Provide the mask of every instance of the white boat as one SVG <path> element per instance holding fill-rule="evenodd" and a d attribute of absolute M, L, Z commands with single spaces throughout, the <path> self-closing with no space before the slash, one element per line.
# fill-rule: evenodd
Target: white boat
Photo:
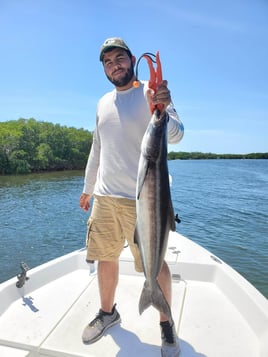
<path fill-rule="evenodd" d="M 120 278 L 116 296 L 117 307 L 122 319 L 121 323 L 110 328 L 100 340 L 90 345 L 82 344 L 81 335 L 86 324 L 94 318 L 99 308 L 99 299 L 96 267 L 85 262 L 85 249 L 77 250 L 26 272 L 28 279 L 21 288 L 17 288 L 18 277 L 13 278 L 0 285 L 0 357 L 7 357 L 68 357 L 84 356 L 91 357 L 135 357 L 139 356 L 146 357 L 160 356 L 160 340 L 159 313 L 151 306 L 140 316 L 138 310 L 138 303 L 144 280 L 144 275 L 134 271 L 132 257 L 127 247 L 122 254 L 120 261 Z M 181 343 L 181 357 L 268 357 L 268 300 L 246 280 L 228 265 L 197 244 L 177 233 L 170 233 L 166 258 L 172 273 L 172 282 L 173 296 L 172 311 Z"/>

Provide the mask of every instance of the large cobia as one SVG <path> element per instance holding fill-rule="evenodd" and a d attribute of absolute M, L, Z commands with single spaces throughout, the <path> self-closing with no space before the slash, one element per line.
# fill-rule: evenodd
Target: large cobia
<path fill-rule="evenodd" d="M 169 232 L 175 230 L 175 224 L 174 213 L 171 198 L 167 158 L 167 133 L 168 115 L 165 111 L 161 113 L 157 108 L 153 114 L 142 141 L 137 183 L 137 196 L 136 201 L 137 219 L 135 231 L 135 240 L 139 246 L 146 280 L 141 295 L 139 303 L 139 310 L 140 314 L 152 304 L 158 310 L 162 312 L 172 321 L 171 310 L 158 283 L 157 279 L 163 263 L 167 245 Z"/>

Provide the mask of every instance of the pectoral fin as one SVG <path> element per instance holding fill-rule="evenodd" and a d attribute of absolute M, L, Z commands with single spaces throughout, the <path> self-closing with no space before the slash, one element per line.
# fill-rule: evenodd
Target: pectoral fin
<path fill-rule="evenodd" d="M 170 229 L 171 231 L 175 231 L 176 229 L 175 219 L 173 207 L 171 199 L 169 202 L 169 206 L 168 210 L 170 225 Z"/>

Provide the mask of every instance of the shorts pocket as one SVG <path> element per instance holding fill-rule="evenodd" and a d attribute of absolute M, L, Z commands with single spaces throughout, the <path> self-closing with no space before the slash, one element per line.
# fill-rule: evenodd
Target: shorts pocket
<path fill-rule="evenodd" d="M 88 247 L 90 234 L 92 230 L 93 220 L 91 217 L 88 220 L 87 225 L 86 240 L 86 247 Z"/>

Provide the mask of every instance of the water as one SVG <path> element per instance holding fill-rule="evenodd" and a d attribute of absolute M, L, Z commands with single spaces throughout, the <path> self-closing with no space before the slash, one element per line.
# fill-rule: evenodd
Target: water
<path fill-rule="evenodd" d="M 170 162 L 170 173 L 173 177 L 172 193 L 174 208 L 181 216 L 182 222 L 178 227 L 179 232 L 207 248 L 213 253 L 237 270 L 262 292 L 268 298 L 268 160 L 202 160 L 200 161 L 182 161 Z"/>
<path fill-rule="evenodd" d="M 200 244 L 229 264 L 243 275 L 268 298 L 268 160 L 215 160 L 183 161 L 177 160 L 169 162 L 170 173 L 173 177 L 172 194 L 175 213 L 179 213 L 182 222 L 176 227 L 179 232 Z M 20 262 L 25 261 L 32 268 L 40 264 L 84 246 L 88 214 L 79 209 L 79 199 L 83 184 L 83 172 L 66 172 L 21 176 L 0 177 L 0 238 L 1 242 L 0 283 L 18 273 Z"/>
<path fill-rule="evenodd" d="M 0 272 L 0 282 L 17 274 L 19 271 L 20 262 L 24 261 L 32 268 L 40 264 L 84 246 L 85 242 L 86 224 L 88 214 L 84 213 L 79 207 L 79 199 L 83 184 L 83 172 L 62 172 L 60 173 L 54 173 L 22 176 L 0 177 L 0 233 L 1 249 Z"/>

